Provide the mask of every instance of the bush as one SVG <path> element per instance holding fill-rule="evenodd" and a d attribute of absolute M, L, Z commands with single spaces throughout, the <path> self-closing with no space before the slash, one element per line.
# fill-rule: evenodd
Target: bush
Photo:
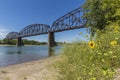
<path fill-rule="evenodd" d="M 114 24 L 106 27 L 106 29 L 101 31 L 97 30 L 95 38 L 89 42 L 82 42 L 81 44 L 77 43 L 72 43 L 74 44 L 64 46 L 62 54 L 62 61 L 58 62 L 56 67 L 58 68 L 61 75 L 59 78 L 61 80 L 111 80 L 113 79 L 113 75 L 116 73 L 115 70 L 116 68 L 120 67 L 120 30 L 118 25 Z"/>

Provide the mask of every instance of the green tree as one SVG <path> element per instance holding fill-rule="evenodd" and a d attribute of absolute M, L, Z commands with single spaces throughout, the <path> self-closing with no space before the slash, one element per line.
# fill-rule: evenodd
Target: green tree
<path fill-rule="evenodd" d="M 12 45 L 16 45 L 16 40 L 11 40 L 3 39 L 3 43 L 6 44 Z"/>
<path fill-rule="evenodd" d="M 2 44 L 2 40 L 0 40 L 0 44 Z"/>
<path fill-rule="evenodd" d="M 96 28 L 100 30 L 103 30 L 105 27 L 106 26 L 112 23 L 116 22 L 120 24 L 120 4 L 119 6 L 120 0 L 86 0 L 86 1 L 82 7 L 85 11 L 85 13 L 83 17 L 87 19 L 87 25 L 85 26 L 90 27 L 91 27 L 92 36 L 94 35 L 95 31 L 94 29 Z"/>

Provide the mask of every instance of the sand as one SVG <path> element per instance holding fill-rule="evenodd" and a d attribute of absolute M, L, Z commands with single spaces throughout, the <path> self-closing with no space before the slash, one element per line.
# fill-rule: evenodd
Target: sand
<path fill-rule="evenodd" d="M 120 68 L 116 69 L 116 75 L 114 75 L 114 79 L 112 80 L 120 80 Z"/>
<path fill-rule="evenodd" d="M 59 75 L 58 70 L 56 70 L 53 66 L 54 63 L 60 60 L 61 60 L 60 56 L 56 56 L 52 57 L 40 60 L 33 61 L 19 64 L 9 66 L 5 67 L 1 67 L 0 70 L 0 80 L 58 80 L 57 77 Z M 115 75 L 113 80 L 120 80 L 120 68 L 116 70 L 117 74 L 116 72 L 116 75 Z"/>
<path fill-rule="evenodd" d="M 5 67 L 1 67 L 0 70 L 0 80 L 57 80 L 57 76 L 58 74 L 57 70 L 54 69 L 53 64 L 54 63 L 58 60 L 60 60 L 60 57 L 59 56 L 55 56 L 53 57 L 52 57 L 40 60 L 33 61 L 19 64 L 9 66 Z"/>

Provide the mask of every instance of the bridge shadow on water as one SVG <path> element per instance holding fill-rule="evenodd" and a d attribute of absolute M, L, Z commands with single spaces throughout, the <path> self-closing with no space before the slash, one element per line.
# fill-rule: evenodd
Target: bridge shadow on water
<path fill-rule="evenodd" d="M 53 47 L 49 47 L 48 50 L 48 57 L 54 56 L 55 54 L 55 48 Z"/>

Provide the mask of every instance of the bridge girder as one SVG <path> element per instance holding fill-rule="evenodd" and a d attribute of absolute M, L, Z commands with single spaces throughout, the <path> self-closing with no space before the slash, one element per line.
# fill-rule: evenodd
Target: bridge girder
<path fill-rule="evenodd" d="M 49 32 L 50 26 L 49 25 L 41 24 L 32 24 L 24 28 L 19 32 L 19 36 L 22 37 L 34 36 L 34 35 L 47 34 Z"/>
<path fill-rule="evenodd" d="M 83 18 L 84 14 L 84 10 L 80 7 L 66 14 L 55 21 L 53 23 L 51 27 L 49 25 L 43 24 L 33 24 L 29 25 L 24 28 L 19 32 L 12 32 L 8 34 L 7 34 L 6 38 L 13 39 L 18 38 L 22 37 L 21 38 L 25 37 L 38 35 L 50 33 L 48 32 L 57 32 L 69 30 L 78 28 L 82 28 L 85 27 L 87 20 Z"/>
<path fill-rule="evenodd" d="M 85 27 L 86 21 L 87 20 L 83 18 L 84 11 L 83 11 L 81 7 L 78 8 L 66 14 L 55 21 L 53 23 L 50 29 L 51 32 L 58 32 L 72 29 L 80 28 Z"/>
<path fill-rule="evenodd" d="M 15 39 L 19 37 L 19 33 L 17 32 L 11 32 L 7 34 L 5 39 Z"/>

